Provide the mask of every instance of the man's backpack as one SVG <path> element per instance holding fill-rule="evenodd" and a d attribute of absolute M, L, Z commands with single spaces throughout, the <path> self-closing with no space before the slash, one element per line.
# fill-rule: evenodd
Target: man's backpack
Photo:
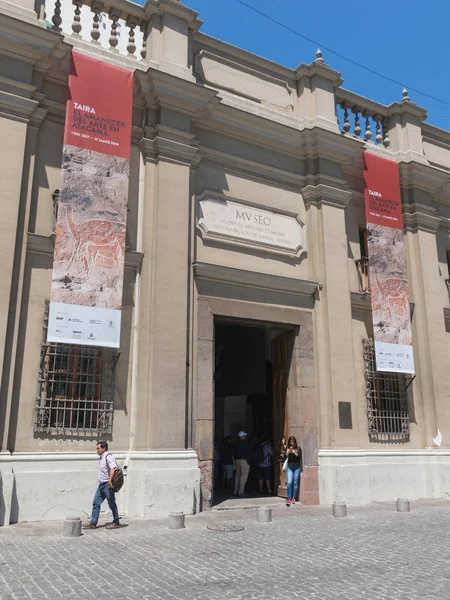
<path fill-rule="evenodd" d="M 118 466 L 114 468 L 114 472 L 111 483 L 112 483 L 112 488 L 114 492 L 118 492 L 123 486 L 124 482 L 124 476 L 122 468 Z M 107 458 L 110 454 L 108 453 L 106 457 L 106 463 L 108 467 L 109 468 L 110 468 L 108 464 Z"/>

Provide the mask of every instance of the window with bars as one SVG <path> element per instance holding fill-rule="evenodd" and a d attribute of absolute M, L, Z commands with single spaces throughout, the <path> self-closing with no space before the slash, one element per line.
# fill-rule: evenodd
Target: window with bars
<path fill-rule="evenodd" d="M 410 434 L 410 418 L 405 375 L 401 374 L 385 372 L 376 372 L 375 352 L 373 339 L 365 339 L 363 343 L 363 348 L 365 371 L 367 407 L 368 413 L 369 436 L 374 440 L 385 441 L 393 440 L 398 441 L 408 441 Z"/>
<path fill-rule="evenodd" d="M 34 432 L 39 433 L 67 435 L 111 434 L 114 408 L 115 366 L 118 354 L 109 348 L 87 347 L 73 344 L 47 343 L 48 306 L 47 304 L 41 351 L 41 356 L 38 391 L 35 412 Z"/>

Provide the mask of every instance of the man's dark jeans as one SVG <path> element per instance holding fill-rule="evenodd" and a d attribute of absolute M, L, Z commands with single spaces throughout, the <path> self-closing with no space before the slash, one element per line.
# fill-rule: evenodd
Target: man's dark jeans
<path fill-rule="evenodd" d="M 106 499 L 111 510 L 113 516 L 113 520 L 115 524 L 119 525 L 119 515 L 118 510 L 115 499 L 115 494 L 113 490 L 109 488 L 108 483 L 106 482 L 104 483 L 100 483 L 94 497 L 92 514 L 90 522 L 93 524 L 97 525 L 100 511 L 100 507 L 104 500 Z"/>

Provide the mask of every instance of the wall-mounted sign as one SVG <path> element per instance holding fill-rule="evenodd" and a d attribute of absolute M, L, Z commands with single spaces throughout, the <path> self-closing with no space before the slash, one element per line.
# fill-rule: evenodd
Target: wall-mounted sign
<path fill-rule="evenodd" d="M 302 236 L 303 223 L 294 215 L 279 213 L 232 201 L 225 198 L 215 198 L 204 195 L 204 198 L 199 200 L 199 214 L 198 225 L 205 239 L 217 239 L 226 242 L 248 245 L 295 256 L 299 254 L 303 247 Z"/>

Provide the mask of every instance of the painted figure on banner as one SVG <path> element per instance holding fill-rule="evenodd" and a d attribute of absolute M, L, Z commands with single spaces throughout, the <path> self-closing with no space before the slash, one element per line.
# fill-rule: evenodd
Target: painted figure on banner
<path fill-rule="evenodd" d="M 64 147 L 63 166 L 63 182 L 59 204 L 55 248 L 52 293 L 52 301 L 70 304 L 111 308 L 120 308 L 122 300 L 122 284 L 123 276 L 129 170 L 129 160 L 67 145 Z"/>
<path fill-rule="evenodd" d="M 406 263 L 404 251 L 403 231 L 369 223 L 368 228 L 368 235 L 370 284 L 372 300 L 373 320 L 377 341 L 389 343 L 411 345 L 411 328 L 410 324 L 408 284 L 406 274 Z"/>

